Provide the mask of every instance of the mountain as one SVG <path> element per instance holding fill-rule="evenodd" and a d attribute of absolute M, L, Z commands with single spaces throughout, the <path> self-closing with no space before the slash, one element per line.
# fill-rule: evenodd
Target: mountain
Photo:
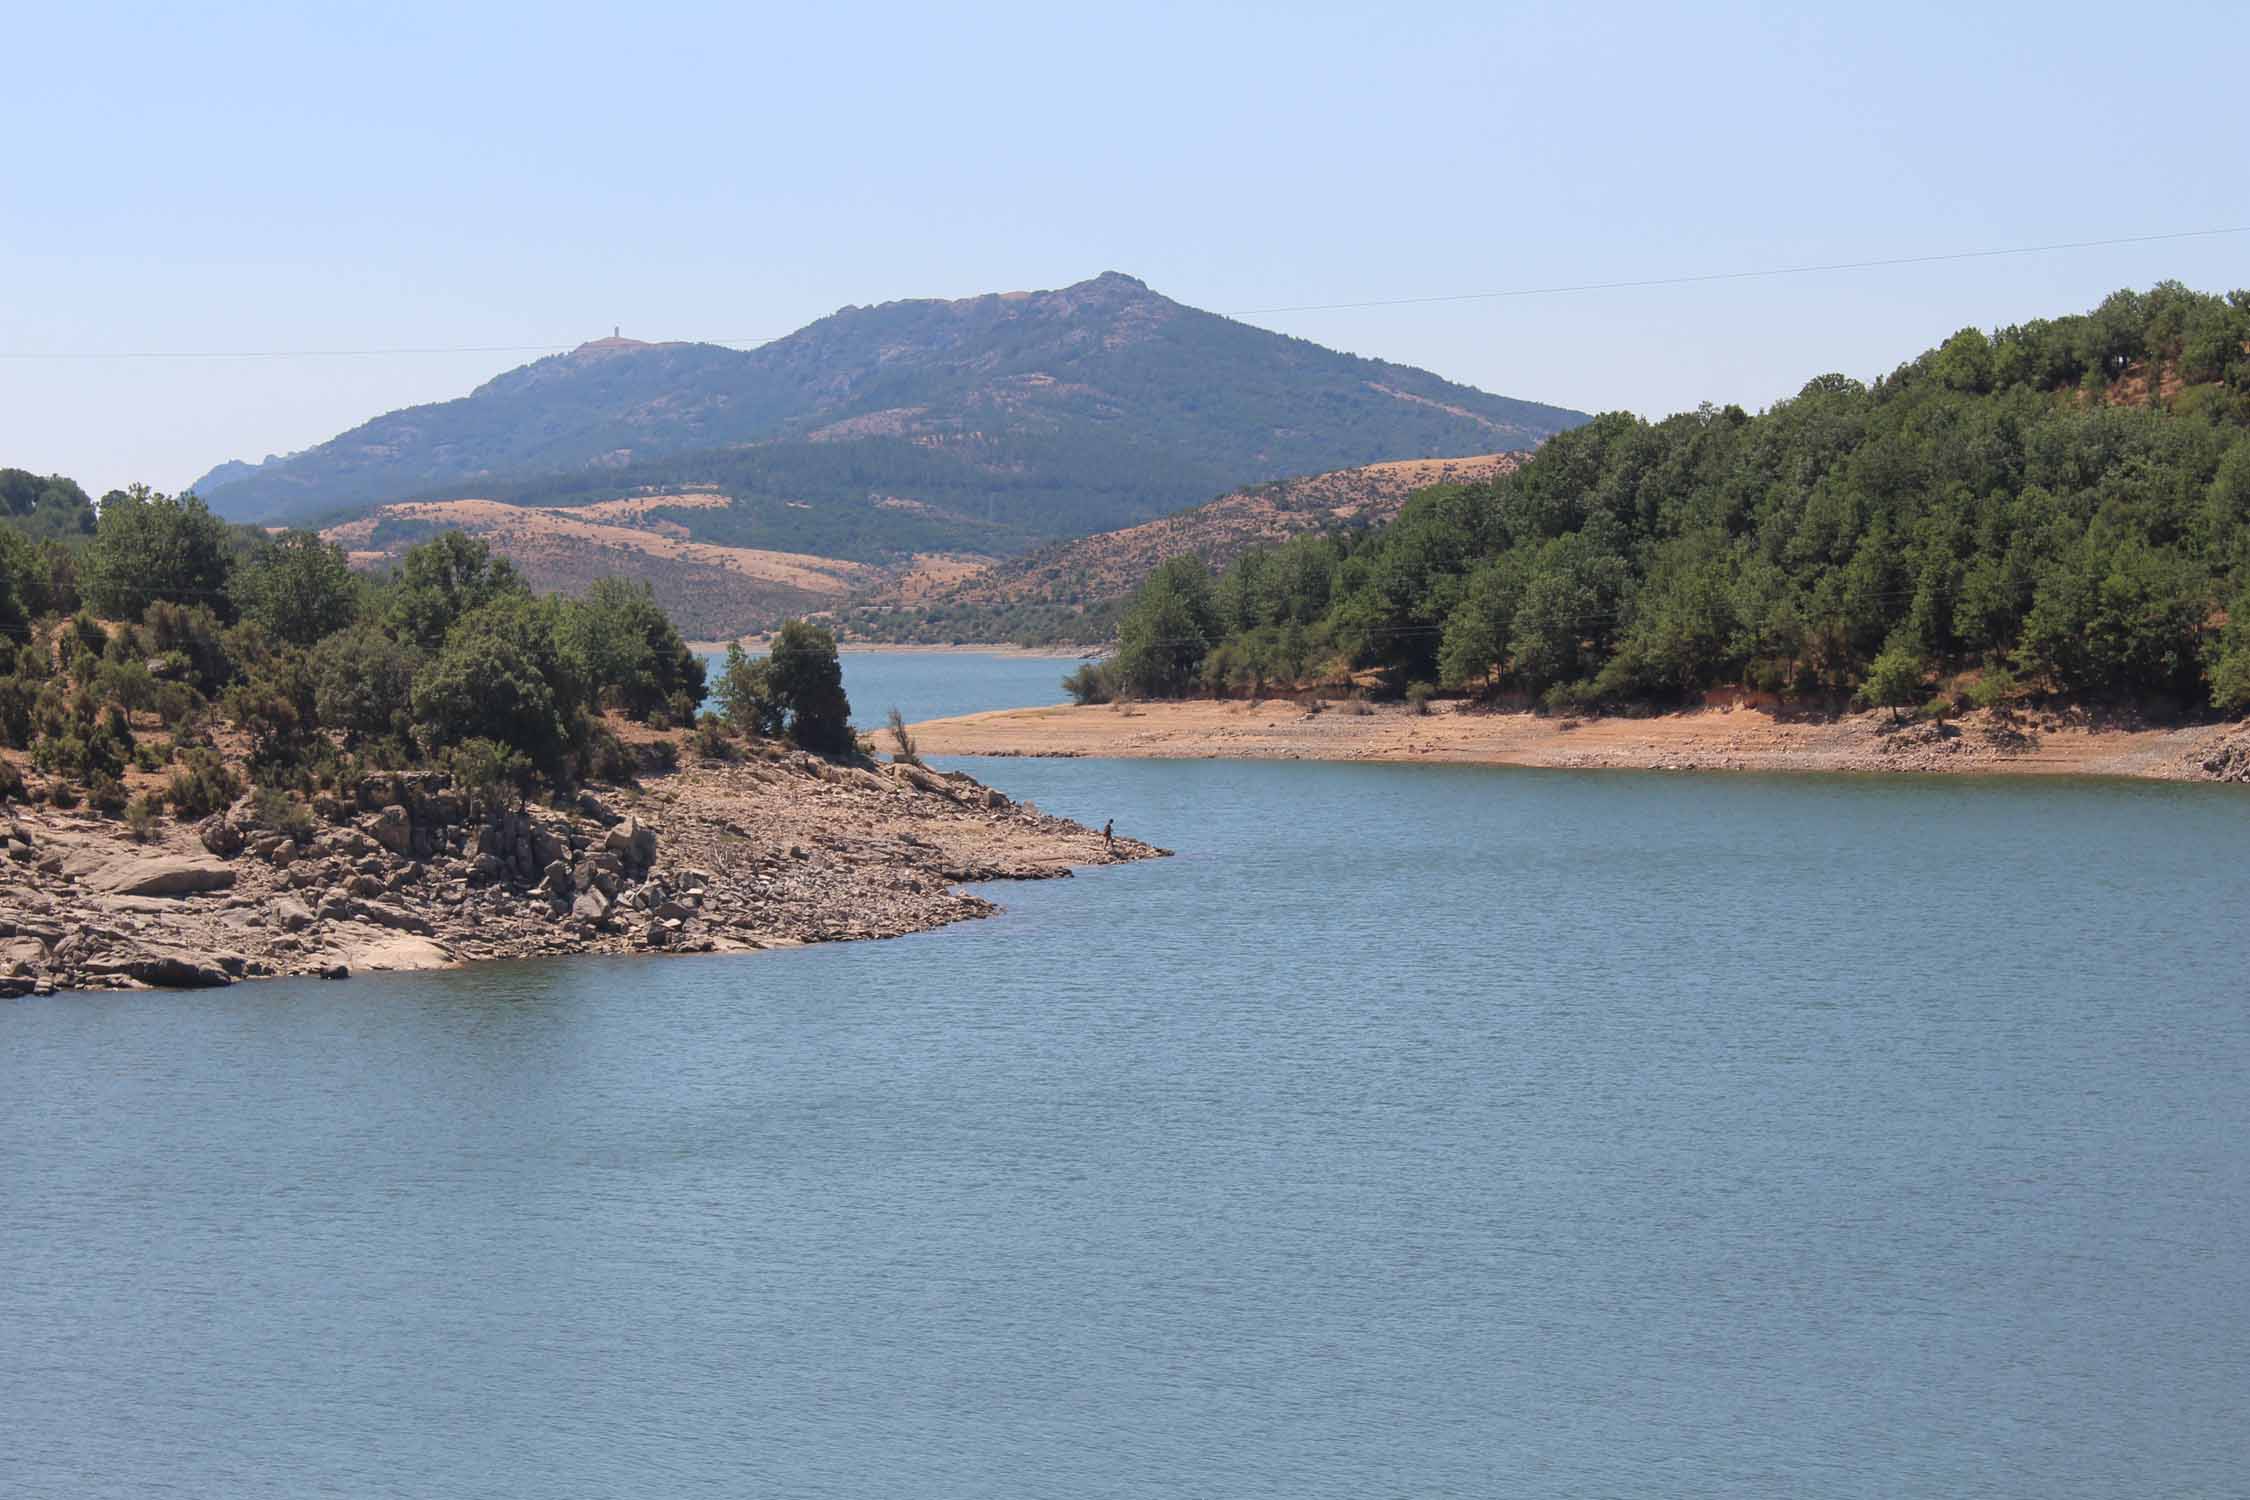
<path fill-rule="evenodd" d="M 756 350 L 606 338 L 507 372 L 458 399 L 390 413 L 299 454 L 216 467 L 193 486 L 223 517 L 258 522 L 338 521 L 387 501 L 476 497 L 554 508 L 713 485 L 734 503 L 658 516 L 714 544 L 873 560 L 944 548 L 999 555 L 1048 539 L 1144 521 L 1240 483 L 1399 458 L 1444 457 L 1529 446 L 1587 419 L 1575 411 L 1487 394 L 1409 367 L 1344 354 L 1182 305 L 1114 271 L 1061 290 L 849 307 Z"/>
<path fill-rule="evenodd" d="M 1024 555 L 959 571 L 956 576 L 933 581 L 929 569 L 887 580 L 855 597 L 838 615 L 852 639 L 912 643 L 989 642 L 1099 644 L 1112 638 L 1122 605 L 1164 559 L 1191 554 L 1218 571 L 1246 552 L 1310 532 L 1377 525 L 1396 517 L 1410 495 L 1435 485 L 1485 482 L 1514 471 L 1530 454 L 1516 451 L 1449 459 L 1394 461 L 1255 485 L 1157 520 L 1049 544 Z"/>

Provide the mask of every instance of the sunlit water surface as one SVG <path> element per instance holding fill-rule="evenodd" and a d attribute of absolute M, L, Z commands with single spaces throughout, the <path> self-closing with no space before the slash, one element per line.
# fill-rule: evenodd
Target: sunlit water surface
<path fill-rule="evenodd" d="M 2250 1099 L 2249 800 L 2238 789 L 2110 784 L 1672 776 L 1415 767 L 1072 761 L 964 762 L 1015 794 L 1179 848 L 1179 858 L 996 891 L 1005 916 L 909 939 L 735 958 L 561 961 L 427 976 L 0 1002 L 0 1495 L 1106 1496 L 2240 1494 L 2250 1467 Z M 895 692 L 909 718 L 951 708 L 944 686 Z M 893 683 L 991 663 L 921 655 Z M 1052 700 L 997 687 L 969 708 Z"/>

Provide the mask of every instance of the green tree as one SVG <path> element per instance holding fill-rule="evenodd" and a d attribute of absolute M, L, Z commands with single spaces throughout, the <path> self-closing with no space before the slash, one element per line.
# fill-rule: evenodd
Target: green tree
<path fill-rule="evenodd" d="M 546 775 L 560 772 L 570 736 L 563 709 L 534 649 L 501 621 L 479 616 L 464 620 L 434 659 L 416 676 L 410 693 L 414 717 L 434 748 L 445 749 L 473 740 L 487 740 L 521 754 Z"/>
<path fill-rule="evenodd" d="M 388 620 L 395 633 L 426 651 L 437 650 L 461 617 L 507 596 L 528 596 L 529 590 L 510 561 L 493 555 L 487 542 L 451 529 L 406 551 L 388 599 Z"/>
<path fill-rule="evenodd" d="M 1887 647 L 1874 658 L 1862 689 L 1862 698 L 1873 706 L 1890 708 L 1895 723 L 1899 708 L 1919 701 L 1926 664 L 1917 652 L 1902 642 Z"/>
<path fill-rule="evenodd" d="M 319 722 L 327 728 L 343 731 L 352 742 L 392 735 L 404 736 L 411 727 L 412 689 L 417 660 L 415 653 L 371 622 L 365 621 L 322 639 L 310 653 L 309 664 L 314 686 L 314 702 Z"/>
<path fill-rule="evenodd" d="M 1196 557 L 1183 556 L 1166 559 L 1139 589 L 1120 622 L 1118 651 L 1114 660 L 1117 682 L 1131 695 L 1148 698 L 1177 697 L 1191 690 L 1220 627 L 1207 568 Z"/>
<path fill-rule="evenodd" d="M 88 604 L 107 619 L 139 619 L 151 602 L 205 603 L 223 609 L 231 570 L 229 529 L 192 493 L 175 499 L 136 485 L 125 491 L 112 491 L 102 499 L 97 527 L 80 571 L 80 586 Z"/>
<path fill-rule="evenodd" d="M 277 536 L 258 539 L 248 559 L 234 573 L 234 593 L 242 617 L 256 620 L 277 639 L 305 648 L 350 624 L 359 610 L 362 587 L 351 572 L 342 549 L 309 530 L 293 530 Z"/>
<path fill-rule="evenodd" d="M 789 713 L 789 734 L 802 748 L 826 755 L 848 752 L 855 744 L 850 725 L 850 707 L 841 681 L 841 668 L 834 636 L 827 629 L 802 620 L 789 620 L 776 633 L 768 660 L 768 677 L 772 693 Z"/>
<path fill-rule="evenodd" d="M 606 578 L 597 581 L 582 598 L 564 607 L 559 625 L 561 645 L 590 694 L 600 701 L 611 701 L 633 718 L 642 719 L 682 694 L 700 703 L 706 692 L 706 669 L 701 659 L 688 649 L 675 625 L 656 602 L 647 581 Z"/>
<path fill-rule="evenodd" d="M 786 732 L 788 711 L 775 692 L 772 683 L 769 657 L 750 658 L 737 643 L 730 643 L 714 691 L 727 720 L 742 732 L 762 738 L 777 738 Z"/>

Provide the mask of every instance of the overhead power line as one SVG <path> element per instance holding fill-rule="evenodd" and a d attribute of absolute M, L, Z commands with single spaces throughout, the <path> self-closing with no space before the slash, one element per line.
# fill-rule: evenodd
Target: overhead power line
<path fill-rule="evenodd" d="M 1222 315 L 1239 318 L 1524 298 L 1773 278 L 2010 257 L 2248 234 L 2250 225 L 2244 225 L 2017 246 L 1751 269 L 1525 287 L 1498 290 L 1237 309 Z M 490 354 L 543 354 L 569 351 L 584 341 L 545 343 L 276 350 L 161 350 L 83 351 L 0 350 L 0 360 L 45 361 L 358 358 Z M 771 335 L 745 338 L 712 338 L 676 341 L 752 348 L 787 335 Z"/>

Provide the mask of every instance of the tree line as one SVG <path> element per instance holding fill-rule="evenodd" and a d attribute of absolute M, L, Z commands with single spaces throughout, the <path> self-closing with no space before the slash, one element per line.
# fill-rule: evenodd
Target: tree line
<path fill-rule="evenodd" d="M 138 487 L 105 495 L 97 511 L 73 484 L 0 473 L 0 748 L 23 750 L 55 801 L 123 812 L 131 770 L 170 775 L 133 799 L 142 818 L 168 802 L 180 816 L 202 816 L 241 795 L 242 775 L 283 797 L 349 784 L 373 770 L 432 764 L 452 769 L 465 784 L 499 794 L 631 778 L 643 761 L 618 733 L 618 719 L 662 729 L 693 728 L 704 751 L 723 754 L 731 734 L 784 735 L 829 754 L 854 748 L 832 636 L 794 621 L 771 659 L 729 659 L 717 715 L 704 713 L 707 669 L 641 581 L 600 579 L 582 597 L 536 596 L 510 562 L 462 531 L 444 531 L 415 546 L 382 578 L 354 573 L 341 549 L 308 530 L 269 532 L 223 522 L 192 494 L 173 498 Z M 0 756 L 0 795 L 26 796 L 21 770 Z M 20 522 L 48 518 L 37 541 Z"/>
<path fill-rule="evenodd" d="M 1492 482 L 1422 491 L 1391 525 L 1369 533 L 1309 536 L 1246 555 L 1215 579 L 1188 558 L 1160 567 L 1124 611 L 1114 658 L 1073 691 L 1161 696 L 1251 691 L 1321 673 L 1377 671 L 1385 685 L 1535 701 L 1556 709 L 1692 702 L 1709 689 L 1736 685 L 1799 700 L 1903 704 L 1959 689 L 1991 702 L 2027 693 L 2162 709 L 2250 710 L 2250 293 L 2210 296 L 2170 283 L 2112 295 L 2090 314 L 1959 334 L 1871 384 L 1825 374 L 1761 414 L 1710 406 L 1655 422 L 1618 412 L 1549 439 L 1519 471 Z"/>

